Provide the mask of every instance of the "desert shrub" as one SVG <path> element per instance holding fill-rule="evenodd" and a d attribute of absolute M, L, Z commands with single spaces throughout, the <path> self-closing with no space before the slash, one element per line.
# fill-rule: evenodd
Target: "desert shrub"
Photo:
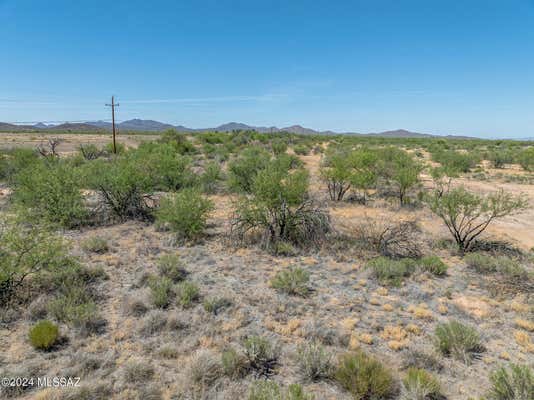
<path fill-rule="evenodd" d="M 174 295 L 173 286 L 172 280 L 166 277 L 156 278 L 151 279 L 149 284 L 152 303 L 159 308 L 166 308 L 171 302 Z"/>
<path fill-rule="evenodd" d="M 187 272 L 184 267 L 183 263 L 180 258 L 177 254 L 165 254 L 160 256 L 158 260 L 158 270 L 161 275 L 169 279 L 175 283 L 179 282 L 185 279 L 187 275 Z"/>
<path fill-rule="evenodd" d="M 87 288 L 76 284 L 68 284 L 60 290 L 62 291 L 57 297 L 48 304 L 48 310 L 51 315 L 59 321 L 64 322 L 78 329 L 83 336 L 98 332 L 104 323 L 97 311 L 97 306 Z"/>
<path fill-rule="evenodd" d="M 60 162 L 54 162 L 47 164 L 42 162 L 25 169 L 14 177 L 13 203 L 25 214 L 29 214 L 30 218 L 42 219 L 47 222 L 56 223 L 67 228 L 79 226 L 85 221 L 87 214 L 81 191 L 80 179 L 73 169 Z"/>
<path fill-rule="evenodd" d="M 274 346 L 265 338 L 257 336 L 249 336 L 244 342 L 244 354 L 247 360 L 248 366 L 258 375 L 267 376 L 271 374 L 277 363 L 278 357 L 278 349 Z"/>
<path fill-rule="evenodd" d="M 260 170 L 266 168 L 270 161 L 270 154 L 260 147 L 248 147 L 242 151 L 237 159 L 229 163 L 228 167 L 229 181 L 229 187 L 236 192 L 250 193 L 251 192 L 254 179 Z"/>
<path fill-rule="evenodd" d="M 356 227 L 356 237 L 370 248 L 384 256 L 394 258 L 403 258 L 401 257 L 418 258 L 421 254 L 421 237 L 420 239 L 421 231 L 418 225 L 415 221 L 407 221 L 391 222 L 375 220 L 367 220 Z"/>
<path fill-rule="evenodd" d="M 107 252 L 109 249 L 108 242 L 105 238 L 97 236 L 93 236 L 83 241 L 81 246 L 86 252 L 99 253 L 99 254 Z"/>
<path fill-rule="evenodd" d="M 404 259 L 396 260 L 385 257 L 378 257 L 368 262 L 366 267 L 371 269 L 375 277 L 383 284 L 396 286 L 400 284 L 404 278 L 409 276 L 414 272 L 416 264 L 412 259 Z"/>
<path fill-rule="evenodd" d="M 530 147 L 523 150 L 518 154 L 517 159 L 518 162 L 524 170 L 529 171 L 534 171 L 534 147 Z"/>
<path fill-rule="evenodd" d="M 297 350 L 297 360 L 301 373 L 308 379 L 312 381 L 328 378 L 332 375 L 333 371 L 332 356 L 320 343 L 314 342 L 308 344 L 299 346 Z"/>
<path fill-rule="evenodd" d="M 353 354 L 348 354 L 342 357 L 335 373 L 335 379 L 341 386 L 354 396 L 355 399 L 368 400 L 387 398 L 391 397 L 397 392 L 396 384 L 390 371 L 385 367 L 379 361 L 360 351 Z"/>
<path fill-rule="evenodd" d="M 439 381 L 432 375 L 423 369 L 412 368 L 408 369 L 406 377 L 402 381 L 401 399 L 406 400 L 428 400 L 436 398 L 439 396 L 441 391 Z"/>
<path fill-rule="evenodd" d="M 468 191 L 463 187 L 459 187 L 442 194 L 435 192 L 427 198 L 428 205 L 433 212 L 440 217 L 447 227 L 457 244 L 461 253 L 468 251 L 474 242 L 494 220 L 519 212 L 527 207 L 527 203 L 523 196 L 517 196 L 501 191 L 489 195 L 484 197 Z"/>
<path fill-rule="evenodd" d="M 268 167 L 260 171 L 254 179 L 251 196 L 242 198 L 234 213 L 231 224 L 232 235 L 243 241 L 249 234 L 260 233 L 263 247 L 270 248 L 279 241 L 287 242 L 297 246 L 305 247 L 320 243 L 330 230 L 330 222 L 328 214 L 323 210 L 314 206 L 308 197 L 308 175 L 306 171 L 300 169 L 289 173 L 272 162 Z"/>
<path fill-rule="evenodd" d="M 79 153 L 83 158 L 84 159 L 88 161 L 94 160 L 98 158 L 103 156 L 105 153 L 103 149 L 99 149 L 96 145 L 92 144 L 81 144 L 78 149 Z"/>
<path fill-rule="evenodd" d="M 136 151 L 129 154 L 130 162 L 142 170 L 145 175 L 149 177 L 149 183 L 155 190 L 170 191 L 174 191 L 193 186 L 197 183 L 198 178 L 193 171 L 191 158 L 177 154 L 175 150 L 171 145 L 165 144 L 159 144 L 151 142 L 141 144 Z"/>
<path fill-rule="evenodd" d="M 203 305 L 205 311 L 212 314 L 217 315 L 221 311 L 226 308 L 231 306 L 233 302 L 229 299 L 224 297 L 211 297 L 204 300 Z"/>
<path fill-rule="evenodd" d="M 132 218 L 135 219 L 151 219 L 153 205 L 151 199 L 153 188 L 153 183 L 141 164 L 137 163 L 130 156 L 122 156 L 109 160 L 96 160 L 91 163 L 86 171 L 86 178 L 91 187 L 97 191 L 103 204 L 113 215 L 121 220 Z"/>
<path fill-rule="evenodd" d="M 494 168 L 504 168 L 506 164 L 513 163 L 514 159 L 513 153 L 509 149 L 498 148 L 489 152 L 487 157 L 488 161 L 490 161 Z"/>
<path fill-rule="evenodd" d="M 276 139 L 271 142 L 271 148 L 274 155 L 277 156 L 281 154 L 286 153 L 288 147 L 286 142 L 280 139 Z"/>
<path fill-rule="evenodd" d="M 212 194 L 216 192 L 219 186 L 219 182 L 223 180 L 222 172 L 221 168 L 219 164 L 214 162 L 210 162 L 205 165 L 204 170 L 202 174 L 199 179 L 199 182 L 203 192 L 205 193 Z"/>
<path fill-rule="evenodd" d="M 127 150 L 126 146 L 122 143 L 116 142 L 114 148 L 113 142 L 107 144 L 102 147 L 102 150 L 106 156 L 110 156 L 121 155 L 127 152 Z"/>
<path fill-rule="evenodd" d="M 480 161 L 479 157 L 471 152 L 467 153 L 461 153 L 454 150 L 446 150 L 444 151 L 440 151 L 432 154 L 432 159 L 437 162 L 446 167 L 452 170 L 465 173 L 470 171 Z"/>
<path fill-rule="evenodd" d="M 160 137 L 159 142 L 170 145 L 176 153 L 181 154 L 195 154 L 197 151 L 193 143 L 187 139 L 186 134 L 180 132 L 175 129 L 170 129 L 163 132 Z"/>
<path fill-rule="evenodd" d="M 428 272 L 434 275 L 438 276 L 442 276 L 446 275 L 448 267 L 438 256 L 426 256 L 417 261 L 418 265 L 423 271 Z"/>
<path fill-rule="evenodd" d="M 451 321 L 451 322 L 439 324 L 435 330 L 435 344 L 438 351 L 445 356 L 451 356 L 467 364 L 469 364 L 472 360 L 474 355 L 484 351 L 478 332 L 473 328 L 456 321 Z"/>
<path fill-rule="evenodd" d="M 208 350 L 198 350 L 192 357 L 187 370 L 188 382 L 191 382 L 197 388 L 204 389 L 212 385 L 223 373 L 221 362 L 215 355 Z"/>
<path fill-rule="evenodd" d="M 13 179 L 18 173 L 27 168 L 31 169 L 34 164 L 40 164 L 41 162 L 36 151 L 24 148 L 11 149 L 13 150 L 2 151 L 0 154 L 0 180 L 4 180 L 13 185 Z"/>
<path fill-rule="evenodd" d="M 243 376 L 248 368 L 247 364 L 247 360 L 233 348 L 228 349 L 223 351 L 221 355 L 221 361 L 224 374 L 229 377 L 234 379 Z"/>
<path fill-rule="evenodd" d="M 399 200 L 401 205 L 407 204 L 408 200 L 408 193 L 410 189 L 419 183 L 419 174 L 422 170 L 422 166 L 410 156 L 407 153 L 403 152 L 398 154 L 393 158 L 392 169 L 390 173 L 390 178 L 396 187 Z"/>
<path fill-rule="evenodd" d="M 197 285 L 187 281 L 179 283 L 176 289 L 176 293 L 179 305 L 185 308 L 190 307 L 194 301 L 198 300 L 199 296 L 199 289 Z"/>
<path fill-rule="evenodd" d="M 310 147 L 306 145 L 300 144 L 298 144 L 293 147 L 293 151 L 298 155 L 308 155 L 310 151 Z"/>
<path fill-rule="evenodd" d="M 42 350 L 49 350 L 58 342 L 59 338 L 59 328 L 52 321 L 44 320 L 39 322 L 32 326 L 29 332 L 29 339 L 31 344 L 35 349 Z"/>
<path fill-rule="evenodd" d="M 36 283 L 43 274 L 55 272 L 65 265 L 71 265 L 71 260 L 67 253 L 67 249 L 61 237 L 54 234 L 42 227 L 20 223 L 12 220 L 2 220 L 0 224 L 0 304 L 7 305 L 13 298 L 17 296 L 29 277 Z"/>
<path fill-rule="evenodd" d="M 309 273 L 303 269 L 298 267 L 291 267 L 286 270 L 278 272 L 270 282 L 272 287 L 288 294 L 295 295 L 306 296 L 309 291 L 308 285 L 309 279 Z"/>
<path fill-rule="evenodd" d="M 146 384 L 147 382 L 152 380 L 155 374 L 155 370 L 153 366 L 146 361 L 136 360 L 132 360 L 127 362 L 123 369 L 123 378 L 125 383 L 130 384 Z"/>
<path fill-rule="evenodd" d="M 334 201 L 342 201 L 346 193 L 350 190 L 355 173 L 352 167 L 351 159 L 348 152 L 336 149 L 328 153 L 321 166 L 320 173 L 322 180 L 326 183 L 330 199 Z"/>
<path fill-rule="evenodd" d="M 207 217 L 214 207 L 212 202 L 208 199 L 204 197 L 195 189 L 184 189 L 176 194 L 163 198 L 159 207 L 156 212 L 156 219 L 157 225 L 167 227 L 181 238 L 192 240 L 198 239 L 203 233 L 205 229 Z"/>
<path fill-rule="evenodd" d="M 474 269 L 476 272 L 484 274 L 493 273 L 498 273 L 510 278 L 521 279 L 528 279 L 528 273 L 524 267 L 516 260 L 505 256 L 493 256 L 478 252 L 468 254 L 463 258 L 467 266 Z"/>
<path fill-rule="evenodd" d="M 490 400 L 526 400 L 534 398 L 534 373 L 531 367 L 524 365 L 511 364 L 508 368 L 502 367 L 492 373 L 490 377 L 491 383 L 491 387 L 486 397 Z"/>
<path fill-rule="evenodd" d="M 300 384 L 291 384 L 285 389 L 280 387 L 276 382 L 269 380 L 256 380 L 251 386 L 249 391 L 248 400 L 312 400 L 315 398 L 311 395 L 306 393 Z"/>
<path fill-rule="evenodd" d="M 351 180 L 352 188 L 361 190 L 362 199 L 365 204 L 367 196 L 367 191 L 376 185 L 378 177 L 378 171 L 376 167 L 378 160 L 378 153 L 373 150 L 365 148 L 360 148 L 351 152 L 350 157 L 351 168 L 353 168 L 354 172 Z"/>

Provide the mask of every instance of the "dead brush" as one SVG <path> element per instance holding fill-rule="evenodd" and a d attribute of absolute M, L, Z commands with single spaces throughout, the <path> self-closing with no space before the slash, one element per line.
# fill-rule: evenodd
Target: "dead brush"
<path fill-rule="evenodd" d="M 381 255 L 392 258 L 418 258 L 422 255 L 421 244 L 421 231 L 416 221 L 411 220 L 391 222 L 375 220 L 367 218 L 355 228 L 355 235 L 358 240 L 364 243 Z"/>

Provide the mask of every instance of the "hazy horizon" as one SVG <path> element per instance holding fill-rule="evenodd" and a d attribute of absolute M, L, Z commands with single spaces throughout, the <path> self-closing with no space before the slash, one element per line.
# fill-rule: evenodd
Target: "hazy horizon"
<path fill-rule="evenodd" d="M 93 2 L 83 5 L 63 0 L 55 0 L 40 4 L 27 0 L 0 0 L 0 49 L 7 62 L 0 63 L 0 122 L 48 122 L 109 120 L 109 108 L 104 106 L 113 93 L 121 104 L 116 113 L 119 121 L 135 118 L 148 119 L 194 128 L 214 127 L 232 121 L 258 126 L 285 126 L 298 125 L 320 131 L 368 133 L 399 129 L 442 135 L 461 135 L 488 138 L 534 138 L 534 0 L 452 2 L 402 1 L 311 2 L 255 1 L 157 2 L 151 5 L 141 1 Z"/>

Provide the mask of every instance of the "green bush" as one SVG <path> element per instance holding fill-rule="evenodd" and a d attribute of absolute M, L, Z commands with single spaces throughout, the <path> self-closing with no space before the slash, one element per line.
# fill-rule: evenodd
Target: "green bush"
<path fill-rule="evenodd" d="M 309 380 L 314 381 L 330 378 L 333 372 L 332 355 L 319 343 L 313 342 L 306 345 L 299 346 L 297 350 L 297 359 L 299 367 L 303 375 Z"/>
<path fill-rule="evenodd" d="M 184 281 L 177 286 L 176 292 L 179 305 L 185 308 L 190 307 L 194 301 L 198 300 L 199 296 L 199 289 L 197 285 L 190 282 Z"/>
<path fill-rule="evenodd" d="M 169 279 L 175 283 L 179 282 L 185 279 L 187 273 L 182 262 L 177 254 L 165 254 L 160 256 L 158 260 L 158 270 L 160 274 L 164 277 Z"/>
<path fill-rule="evenodd" d="M 483 351 L 484 347 L 482 346 L 480 337 L 477 331 L 473 328 L 456 321 L 451 321 L 451 322 L 439 324 L 435 330 L 435 343 L 436 347 L 440 353 L 446 356 L 451 356 L 467 364 L 469 364 L 472 360 L 474 355 Z"/>
<path fill-rule="evenodd" d="M 241 355 L 234 349 L 230 348 L 222 352 L 221 357 L 221 361 L 223 369 L 224 374 L 229 377 L 235 379 L 240 377 L 244 375 L 246 371 L 247 367 L 247 363 L 245 358 Z"/>
<path fill-rule="evenodd" d="M 422 270 L 430 273 L 437 276 L 442 276 L 446 275 L 448 267 L 439 257 L 435 256 L 426 256 L 418 260 L 418 264 Z"/>
<path fill-rule="evenodd" d="M 176 194 L 163 198 L 159 207 L 156 212 L 156 221 L 158 226 L 164 226 L 170 228 L 178 237 L 193 240 L 198 239 L 203 233 L 205 229 L 207 217 L 214 207 L 212 202 L 208 199 L 204 197 L 195 189 L 184 189 Z"/>
<path fill-rule="evenodd" d="M 306 247 L 322 242 L 330 230 L 330 220 L 328 215 L 324 210 L 315 207 L 308 197 L 308 175 L 305 170 L 299 169 L 289 172 L 273 161 L 264 169 L 260 171 L 254 179 L 251 192 L 252 196 L 242 198 L 238 205 L 231 222 L 232 234 L 242 241 L 253 234 L 260 235 L 260 240 L 264 247 L 271 249 L 279 242 L 287 242 L 297 246 Z"/>
<path fill-rule="evenodd" d="M 453 237 L 461 253 L 463 253 L 469 250 L 475 240 L 483 233 L 490 223 L 497 219 L 519 212 L 527 207 L 527 202 L 522 195 L 515 196 L 502 190 L 484 197 L 468 191 L 463 187 L 459 187 L 450 190 L 445 193 L 441 193 L 437 191 L 427 197 L 427 202 L 430 208 L 436 215 L 440 217 Z"/>
<path fill-rule="evenodd" d="M 205 311 L 212 314 L 216 315 L 222 310 L 232 305 L 232 304 L 231 300 L 224 297 L 212 297 L 204 300 L 203 305 Z"/>
<path fill-rule="evenodd" d="M 35 283 L 40 281 L 45 274 L 54 273 L 72 262 L 62 238 L 52 233 L 43 227 L 20 223 L 13 220 L 0 220 L 0 304 L 7 304 L 18 295 L 29 278 Z"/>
<path fill-rule="evenodd" d="M 237 192 L 251 193 L 254 179 L 259 171 L 267 167 L 271 158 L 269 153 L 260 147 L 248 147 L 241 152 L 238 158 L 229 163 L 228 167 L 229 179 L 229 188 Z"/>
<path fill-rule="evenodd" d="M 480 162 L 480 158 L 475 154 L 471 152 L 467 153 L 462 153 L 452 150 L 446 150 L 444 151 L 440 151 L 432 154 L 432 159 L 437 162 L 438 162 L 443 166 L 455 171 L 464 173 L 468 172 L 475 167 L 478 162 Z"/>
<path fill-rule="evenodd" d="M 404 278 L 409 276 L 415 271 L 416 263 L 411 259 L 404 259 L 396 260 L 385 257 L 380 257 L 373 259 L 367 263 L 367 267 L 372 270 L 374 275 L 382 284 L 398 286 Z"/>
<path fill-rule="evenodd" d="M 152 219 L 152 203 L 150 199 L 154 189 L 154 183 L 142 165 L 129 155 L 125 155 L 109 160 L 96 160 L 90 163 L 85 172 L 87 180 L 91 187 L 97 191 L 102 202 L 113 215 L 121 220 L 132 218 L 135 219 Z"/>
<path fill-rule="evenodd" d="M 62 288 L 60 295 L 49 303 L 48 308 L 49 313 L 59 321 L 67 323 L 80 330 L 84 334 L 91 333 L 97 331 L 102 321 L 97 312 L 97 307 L 87 288 L 76 283 L 72 283 Z"/>
<path fill-rule="evenodd" d="M 216 192 L 219 186 L 219 182 L 223 180 L 221 168 L 218 163 L 210 162 L 205 165 L 203 174 L 199 177 L 200 185 L 204 193 L 212 194 Z"/>
<path fill-rule="evenodd" d="M 39 322 L 32 327 L 29 332 L 29 339 L 31 344 L 35 349 L 42 350 L 49 350 L 58 342 L 59 338 L 59 328 L 52 321 L 44 320 Z"/>
<path fill-rule="evenodd" d="M 80 180 L 73 169 L 58 161 L 47 163 L 36 163 L 22 171 L 14 177 L 14 190 L 12 199 L 16 207 L 31 218 L 41 219 L 47 222 L 56 223 L 67 228 L 72 228 L 83 224 L 88 214 L 82 197 Z"/>
<path fill-rule="evenodd" d="M 518 261 L 505 256 L 493 256 L 478 252 L 468 254 L 463 258 L 467 266 L 474 269 L 477 272 L 483 274 L 494 273 L 498 273 L 513 279 L 528 279 L 528 272 Z"/>
<path fill-rule="evenodd" d="M 397 391 L 396 383 L 390 371 L 377 360 L 360 351 L 353 354 L 348 354 L 342 357 L 335 373 L 335 378 L 337 382 L 357 399 L 366 400 L 389 398 L 395 395 Z"/>
<path fill-rule="evenodd" d="M 171 302 L 174 295 L 173 286 L 172 280 L 166 277 L 160 278 L 153 278 L 149 283 L 151 294 L 151 298 L 152 302 L 156 307 L 161 308 L 166 308 Z"/>
<path fill-rule="evenodd" d="M 490 400 L 529 400 L 534 398 L 534 373 L 531 367 L 524 365 L 511 364 L 508 368 L 502 367 L 491 374 L 490 379 L 492 385 L 486 397 Z"/>
<path fill-rule="evenodd" d="M 309 280 L 309 273 L 303 269 L 298 267 L 291 267 L 286 270 L 279 271 L 271 281 L 271 286 L 274 288 L 291 295 L 295 295 L 306 296 L 309 292 L 308 284 Z"/>
<path fill-rule="evenodd" d="M 271 147 L 274 155 L 277 156 L 281 154 L 286 153 L 288 147 L 286 142 L 282 140 L 278 139 L 271 141 Z"/>
<path fill-rule="evenodd" d="M 439 398 L 441 390 L 439 382 L 432 374 L 422 369 L 412 368 L 408 369 L 406 377 L 402 381 L 402 387 L 401 400 L 427 400 L 437 398 Z"/>
<path fill-rule="evenodd" d="M 197 151 L 193 143 L 187 139 L 187 135 L 176 130 L 172 128 L 163 132 L 159 140 L 160 143 L 168 144 L 173 148 L 176 153 L 181 154 L 195 154 Z"/>
<path fill-rule="evenodd" d="M 487 159 L 491 162 L 492 166 L 495 168 L 504 168 L 505 165 L 513 163 L 514 159 L 513 154 L 510 150 L 497 148 L 489 152 Z"/>
<path fill-rule="evenodd" d="M 98 236 L 93 236 L 82 242 L 82 249 L 88 252 L 99 253 L 99 254 L 107 252 L 110 248 L 106 239 Z"/>
<path fill-rule="evenodd" d="M 328 153 L 321 166 L 320 173 L 322 180 L 326 183 L 330 199 L 334 201 L 342 201 L 345 195 L 350 189 L 355 173 L 352 167 L 351 158 L 348 152 L 336 149 Z"/>
<path fill-rule="evenodd" d="M 13 185 L 13 178 L 20 172 L 25 169 L 31 169 L 34 164 L 42 163 L 36 151 L 24 148 L 18 148 L 0 152 L 0 181 L 4 180 Z"/>
<path fill-rule="evenodd" d="M 517 159 L 518 162 L 524 170 L 532 172 L 533 170 L 534 172 L 534 147 L 530 147 L 523 150 L 518 154 Z"/>
<path fill-rule="evenodd" d="M 277 364 L 278 356 L 278 349 L 274 346 L 265 338 L 257 336 L 249 336 L 244 342 L 244 353 L 249 367 L 253 369 L 258 375 L 269 375 Z"/>
<path fill-rule="evenodd" d="M 306 145 L 300 144 L 298 144 L 293 147 L 293 151 L 298 155 L 308 155 L 310 151 L 310 147 Z"/>

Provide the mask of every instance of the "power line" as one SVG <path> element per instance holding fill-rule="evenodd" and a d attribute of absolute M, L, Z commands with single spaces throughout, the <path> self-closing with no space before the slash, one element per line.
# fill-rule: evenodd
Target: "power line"
<path fill-rule="evenodd" d="M 106 104 L 106 106 L 110 106 L 112 111 L 112 123 L 113 143 L 113 151 L 115 155 L 116 153 L 116 139 L 115 120 L 115 107 L 118 107 L 119 105 L 120 104 L 115 104 L 114 100 L 114 96 L 112 96 L 111 100 L 111 104 Z"/>
<path fill-rule="evenodd" d="M 32 124 L 43 123 L 47 124 L 66 123 L 84 123 L 101 121 L 104 122 L 111 122 L 111 119 L 102 119 L 94 118 L 96 119 L 76 120 L 63 120 L 41 121 L 43 120 L 37 121 L 0 121 L 1 122 L 12 124 Z"/>

